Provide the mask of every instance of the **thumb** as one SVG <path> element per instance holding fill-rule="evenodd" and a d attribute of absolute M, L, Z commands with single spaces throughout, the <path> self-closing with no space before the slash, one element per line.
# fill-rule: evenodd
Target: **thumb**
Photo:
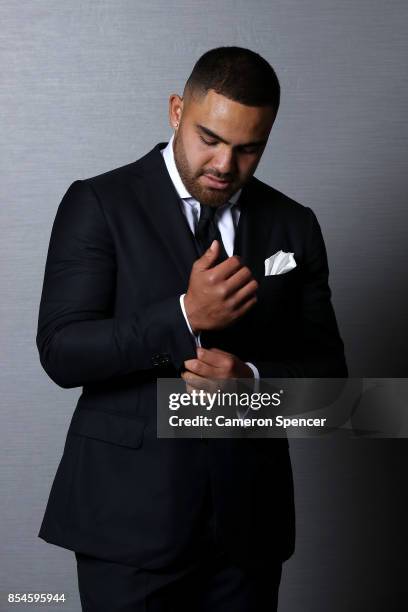
<path fill-rule="evenodd" d="M 209 268 L 215 263 L 219 256 L 220 252 L 220 245 L 218 241 L 214 240 L 209 247 L 200 258 L 200 268 L 204 270 Z"/>

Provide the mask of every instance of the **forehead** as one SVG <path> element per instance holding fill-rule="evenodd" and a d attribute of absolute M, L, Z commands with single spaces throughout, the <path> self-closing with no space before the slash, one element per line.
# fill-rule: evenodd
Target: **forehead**
<path fill-rule="evenodd" d="M 275 116 L 274 110 L 270 107 L 256 107 L 244 105 L 217 93 L 213 90 L 209 90 L 205 97 L 198 100 L 192 99 L 188 106 L 188 120 L 194 124 L 199 123 L 231 143 L 246 142 L 255 139 L 267 138 Z"/>

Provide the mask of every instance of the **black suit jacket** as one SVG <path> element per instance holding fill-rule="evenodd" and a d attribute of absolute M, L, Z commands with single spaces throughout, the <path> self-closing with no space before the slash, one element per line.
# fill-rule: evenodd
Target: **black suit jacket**
<path fill-rule="evenodd" d="M 213 439 L 204 444 L 198 439 L 158 439 L 156 433 L 156 378 L 178 376 L 185 360 L 195 356 L 195 346 L 180 308 L 179 296 L 186 291 L 191 267 L 197 256 L 194 238 L 182 213 L 180 203 L 160 152 L 166 143 L 160 143 L 138 161 L 87 180 L 73 182 L 58 208 L 51 235 L 39 313 L 37 342 L 41 363 L 51 379 L 64 388 L 84 387 L 70 424 L 39 535 L 45 541 L 91 555 L 150 568 L 172 564 L 199 544 L 205 489 L 210 482 L 216 517 L 216 533 L 236 561 L 252 565 L 288 558 L 293 553 L 295 528 L 292 474 L 287 440 Z M 241 192 L 241 213 L 234 248 L 260 282 L 257 305 L 231 328 L 205 335 L 207 346 L 214 345 L 256 365 L 262 377 L 341 377 L 347 375 L 343 349 L 331 303 L 326 252 L 319 225 L 313 212 L 252 176 Z M 264 277 L 264 260 L 279 250 L 294 252 L 297 268 L 283 275 Z"/>

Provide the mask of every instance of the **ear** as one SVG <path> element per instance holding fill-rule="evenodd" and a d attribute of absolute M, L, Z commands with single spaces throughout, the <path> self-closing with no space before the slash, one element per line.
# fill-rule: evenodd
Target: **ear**
<path fill-rule="evenodd" d="M 181 119 L 183 108 L 183 99 L 177 94 L 171 94 L 169 100 L 169 120 L 171 128 L 177 130 L 179 126 Z"/>

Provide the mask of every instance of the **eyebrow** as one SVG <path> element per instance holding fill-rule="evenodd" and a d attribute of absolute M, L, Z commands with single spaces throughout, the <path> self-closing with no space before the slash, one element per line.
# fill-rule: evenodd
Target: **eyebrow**
<path fill-rule="evenodd" d="M 201 125 L 196 123 L 195 125 L 197 128 L 208 136 L 218 140 L 223 143 L 226 144 L 230 144 L 230 143 L 209 129 Z M 240 147 L 259 146 L 267 144 L 267 140 L 260 140 L 258 141 L 254 141 L 247 143 L 239 145 L 236 145 L 236 147 Z"/>

